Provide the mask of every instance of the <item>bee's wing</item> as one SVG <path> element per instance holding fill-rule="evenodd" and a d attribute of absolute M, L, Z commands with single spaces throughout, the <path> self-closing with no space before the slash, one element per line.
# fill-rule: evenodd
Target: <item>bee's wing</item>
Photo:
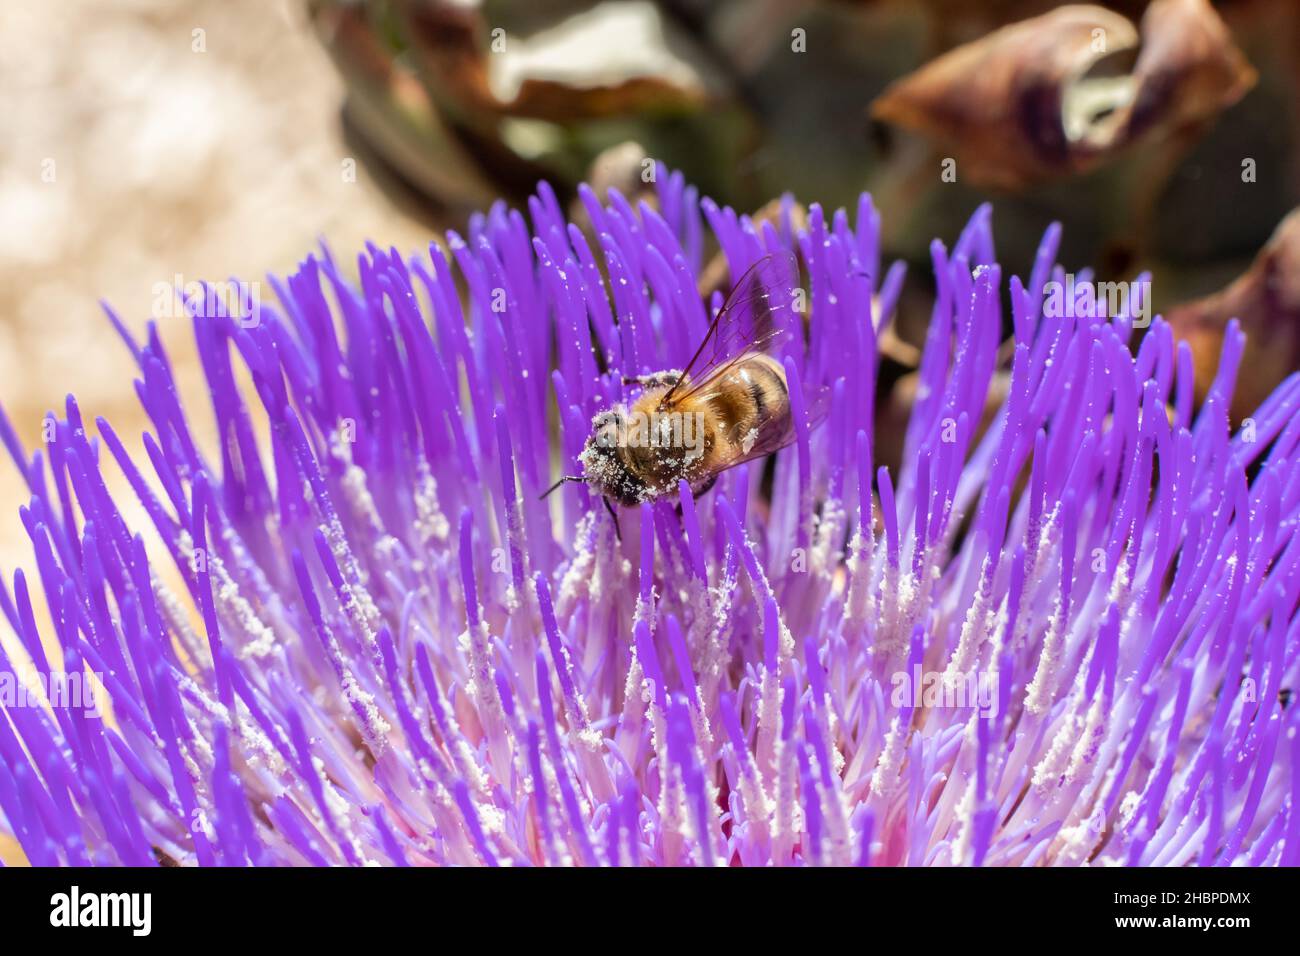
<path fill-rule="evenodd" d="M 797 261 L 791 251 L 781 250 L 763 256 L 747 270 L 733 288 L 678 382 L 660 400 L 662 409 L 705 388 L 746 356 L 771 349 L 788 330 L 777 320 L 793 310 L 793 300 L 799 277 Z"/>
<path fill-rule="evenodd" d="M 793 443 L 798 436 L 793 415 L 767 417 L 750 435 L 733 435 L 731 444 L 739 453 L 734 457 L 718 464 L 716 470 L 720 472 L 747 462 L 767 456 Z M 827 388 L 819 387 L 805 396 L 805 414 L 810 432 L 817 428 L 829 415 L 831 391 Z"/>

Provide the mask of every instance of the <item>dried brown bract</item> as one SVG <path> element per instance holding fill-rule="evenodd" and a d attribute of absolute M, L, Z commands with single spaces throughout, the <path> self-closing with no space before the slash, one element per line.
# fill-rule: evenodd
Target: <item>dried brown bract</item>
<path fill-rule="evenodd" d="M 562 124 L 644 112 L 695 112 L 711 100 L 705 70 L 693 51 L 657 17 L 633 16 L 615 5 L 599 5 L 530 37 L 511 35 L 487 22 L 479 5 L 439 0 L 400 0 L 394 4 L 406 24 L 416 59 L 441 99 L 456 112 L 475 112 Z M 636 50 L 639 56 L 629 58 L 628 49 Z M 593 55 L 607 49 L 608 56 Z"/>
<path fill-rule="evenodd" d="M 1219 292 L 1197 301 L 1177 306 L 1166 315 L 1176 334 L 1190 342 L 1195 357 L 1197 397 L 1202 399 L 1216 372 L 1225 327 L 1233 317 L 1239 320 L 1247 338 L 1232 409 L 1234 421 L 1251 414 L 1279 383 L 1300 367 L 1300 209 L 1296 209 L 1281 222 L 1248 271 Z"/>
<path fill-rule="evenodd" d="M 1072 5 L 1004 27 L 975 42 L 958 47 L 890 86 L 871 106 L 874 117 L 916 131 L 953 151 L 962 180 L 1014 189 L 1091 170 L 1133 143 L 1175 135 L 1194 135 L 1200 126 L 1239 100 L 1255 84 L 1256 74 L 1207 0 L 1156 0 L 1146 11 L 1139 31 L 1129 19 L 1098 6 Z M 1098 67 L 1114 65 L 1121 54 L 1138 50 L 1131 72 L 1114 75 Z"/>

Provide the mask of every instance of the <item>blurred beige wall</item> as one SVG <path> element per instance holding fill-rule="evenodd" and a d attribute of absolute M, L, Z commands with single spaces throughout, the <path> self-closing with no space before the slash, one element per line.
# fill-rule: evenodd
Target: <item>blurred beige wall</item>
<path fill-rule="evenodd" d="M 141 428 L 128 355 L 98 307 L 102 297 L 138 332 L 148 318 L 158 282 L 261 278 L 268 271 L 284 273 L 323 237 L 347 260 L 366 238 L 414 251 L 429 241 L 429 229 L 397 210 L 357 160 L 355 181 L 344 172 L 351 155 L 338 122 L 342 84 L 310 30 L 301 0 L 5 0 L 0 25 L 0 399 L 30 449 L 39 440 L 41 416 L 75 392 L 88 418 L 103 413 L 134 443 Z M 8 577 L 30 554 L 16 511 L 27 496 L 6 455 L 0 454 L 0 571 Z M 198 390 L 186 320 L 172 317 L 161 322 L 171 354 L 193 394 Z"/>

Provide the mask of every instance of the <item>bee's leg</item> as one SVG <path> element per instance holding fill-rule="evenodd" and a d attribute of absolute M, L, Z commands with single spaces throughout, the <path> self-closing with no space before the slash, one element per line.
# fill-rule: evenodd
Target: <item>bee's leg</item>
<path fill-rule="evenodd" d="M 602 500 L 606 509 L 609 513 L 613 521 L 617 538 L 621 543 L 621 531 L 616 512 L 607 497 L 602 496 Z"/>
<path fill-rule="evenodd" d="M 676 372 L 661 372 L 646 375 L 630 376 L 622 376 L 623 385 L 637 385 L 644 388 L 659 387 L 671 387 L 677 384 L 681 376 Z"/>

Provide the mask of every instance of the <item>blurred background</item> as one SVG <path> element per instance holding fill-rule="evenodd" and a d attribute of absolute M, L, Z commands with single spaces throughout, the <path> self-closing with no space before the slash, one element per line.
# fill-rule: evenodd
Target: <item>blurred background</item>
<path fill-rule="evenodd" d="M 1154 299 L 1211 369 L 1224 320 L 1238 314 L 1252 336 L 1241 415 L 1300 362 L 1300 225 L 1285 219 L 1300 199 L 1300 4 L 1292 0 L 1119 0 L 1096 7 L 1030 0 L 656 0 L 59 0 L 5 0 L 0 54 L 0 400 L 29 448 L 40 440 L 41 416 L 74 390 L 88 415 L 104 414 L 128 434 L 139 430 L 130 359 L 101 310 L 102 299 L 137 333 L 154 316 L 186 389 L 199 390 L 185 319 L 160 307 L 159 288 L 286 272 L 323 238 L 345 262 L 366 239 L 414 252 L 499 197 L 518 204 L 543 176 L 569 201 L 579 181 L 645 198 L 647 160 L 662 161 L 718 200 L 753 213 L 786 190 L 834 209 L 870 189 L 884 218 L 885 256 L 910 263 L 888 381 L 903 381 L 929 315 L 928 244 L 935 235 L 950 244 L 977 204 L 992 199 L 999 258 L 1006 269 L 1025 275 L 1042 232 L 1053 219 L 1065 224 L 1061 261 L 1111 280 L 1152 272 Z M 28 557 L 14 509 L 27 497 L 7 462 L 0 472 L 1 571 Z"/>

